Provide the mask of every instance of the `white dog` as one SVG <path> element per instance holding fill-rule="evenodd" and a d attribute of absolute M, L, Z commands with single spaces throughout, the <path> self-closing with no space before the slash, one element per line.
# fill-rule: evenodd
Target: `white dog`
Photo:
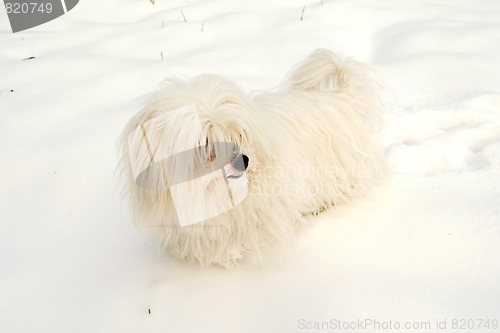
<path fill-rule="evenodd" d="M 216 75 L 201 75 L 190 80 L 168 79 L 159 91 L 151 95 L 143 109 L 128 122 L 121 137 L 121 169 L 127 179 L 125 189 L 130 199 L 137 225 L 158 231 L 163 246 L 176 258 L 187 261 L 198 261 L 203 265 L 218 264 L 229 268 L 248 255 L 261 258 L 264 250 L 288 245 L 295 229 L 304 222 L 304 215 L 314 213 L 363 194 L 383 177 L 387 169 L 387 164 L 375 135 L 381 125 L 379 96 L 380 88 L 375 71 L 366 65 L 351 59 L 344 59 L 331 51 L 319 49 L 293 69 L 278 89 L 251 97 L 233 82 Z"/>

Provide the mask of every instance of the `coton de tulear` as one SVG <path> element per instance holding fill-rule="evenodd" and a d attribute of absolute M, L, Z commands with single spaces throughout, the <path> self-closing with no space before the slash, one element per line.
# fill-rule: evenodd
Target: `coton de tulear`
<path fill-rule="evenodd" d="M 277 89 L 248 96 L 238 85 L 218 75 L 201 75 L 188 80 L 174 78 L 166 80 L 160 90 L 150 96 L 142 109 L 127 124 L 120 139 L 121 151 L 120 167 L 126 179 L 125 191 L 129 197 L 137 226 L 147 227 L 159 233 L 161 244 L 176 258 L 187 261 L 197 261 L 203 265 L 218 264 L 230 268 L 246 256 L 262 258 L 267 249 L 283 247 L 291 240 L 295 229 L 304 222 L 304 216 L 362 195 L 381 180 L 388 168 L 376 135 L 382 124 L 380 113 L 380 86 L 377 73 L 367 65 L 351 59 L 343 59 L 333 52 L 319 48 L 295 67 Z"/>

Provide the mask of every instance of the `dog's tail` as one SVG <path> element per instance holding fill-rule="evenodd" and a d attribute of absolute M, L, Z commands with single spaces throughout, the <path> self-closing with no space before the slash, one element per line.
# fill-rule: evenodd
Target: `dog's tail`
<path fill-rule="evenodd" d="M 301 91 L 320 91 L 345 94 L 351 97 L 373 116 L 376 109 L 380 111 L 382 107 L 381 94 L 383 91 L 387 91 L 382 82 L 382 75 L 376 70 L 368 65 L 350 58 L 343 59 L 341 55 L 326 49 L 317 49 L 307 58 L 291 70 L 279 88 L 282 92 Z M 365 108 L 372 109 L 369 111 Z"/>
<path fill-rule="evenodd" d="M 282 84 L 282 88 L 293 90 L 302 90 L 306 91 L 317 90 L 332 90 L 357 96 L 361 93 L 368 93 L 376 91 L 382 88 L 380 73 L 368 65 L 357 61 L 351 58 L 344 59 L 338 54 L 329 50 L 323 49 L 317 49 L 304 61 L 291 70 Z"/>

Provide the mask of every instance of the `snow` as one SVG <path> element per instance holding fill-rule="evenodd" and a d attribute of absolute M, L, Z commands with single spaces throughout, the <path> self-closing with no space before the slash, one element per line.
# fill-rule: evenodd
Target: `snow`
<path fill-rule="evenodd" d="M 500 4 L 495 0 L 468 1 L 434 0 L 341 0 L 205 1 L 128 0 L 84 0 L 65 16 L 32 29 L 12 35 L 5 11 L 0 10 L 0 332 L 289 332 L 318 331 L 301 327 L 335 319 L 349 322 L 370 319 L 380 322 L 430 322 L 432 330 L 446 319 L 446 331 L 452 331 L 452 319 L 500 319 L 500 82 Z M 318 47 L 331 48 L 369 63 L 382 72 L 398 101 L 389 100 L 385 116 L 389 125 L 383 143 L 396 172 L 394 177 L 367 197 L 309 218 L 312 226 L 297 236 L 296 245 L 280 258 L 263 265 L 248 263 L 231 270 L 182 264 L 157 251 L 152 239 L 134 228 L 125 202 L 121 200 L 114 171 L 116 165 L 115 140 L 144 97 L 166 76 L 214 72 L 231 78 L 248 90 L 273 88 L 293 65 Z M 332 328 L 319 331 L 378 331 L 372 328 L 343 330 Z M 476 332 L 496 331 L 474 322 Z M 305 3 L 304 19 L 299 20 Z"/>

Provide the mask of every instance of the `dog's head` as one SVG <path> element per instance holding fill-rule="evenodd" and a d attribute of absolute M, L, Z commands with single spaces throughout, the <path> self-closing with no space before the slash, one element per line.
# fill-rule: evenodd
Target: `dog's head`
<path fill-rule="evenodd" d="M 203 75 L 188 81 L 176 79 L 167 80 L 161 90 L 150 96 L 145 107 L 129 122 L 122 136 L 122 166 L 128 178 L 127 190 L 136 203 L 136 207 L 148 213 L 147 219 L 155 221 L 176 220 L 182 225 L 193 224 L 225 213 L 244 201 L 248 194 L 248 185 L 261 162 L 266 160 L 267 150 L 260 126 L 254 118 L 255 107 L 251 99 L 235 84 L 219 76 L 211 75 Z"/>

